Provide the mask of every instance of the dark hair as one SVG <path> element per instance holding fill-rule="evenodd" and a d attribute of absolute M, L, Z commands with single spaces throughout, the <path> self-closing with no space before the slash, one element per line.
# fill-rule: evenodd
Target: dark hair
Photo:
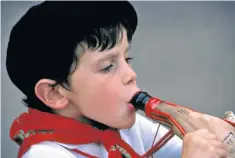
<path fill-rule="evenodd" d="M 127 32 L 127 37 L 129 42 L 130 42 L 137 26 L 137 15 L 132 5 L 127 1 L 117 1 L 113 2 L 105 1 L 101 2 L 95 1 L 69 1 L 65 2 L 59 1 L 46 1 L 29 9 L 26 14 L 22 17 L 12 29 L 8 45 L 6 65 L 9 76 L 12 81 L 27 97 L 23 100 L 26 106 L 37 109 L 41 111 L 52 113 L 52 109 L 42 103 L 36 96 L 34 90 L 34 86 L 40 79 L 45 78 L 53 79 L 57 82 L 54 86 L 59 84 L 68 89 L 69 85 L 68 77 L 74 70 L 77 67 L 71 64 L 78 64 L 79 60 L 77 55 L 75 52 L 80 43 L 85 43 L 89 49 L 99 49 L 103 50 L 113 48 L 122 39 L 121 35 L 124 28 Z"/>

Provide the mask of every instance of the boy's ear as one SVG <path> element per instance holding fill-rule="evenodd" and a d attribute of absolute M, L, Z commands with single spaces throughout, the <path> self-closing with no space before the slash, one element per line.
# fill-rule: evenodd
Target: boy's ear
<path fill-rule="evenodd" d="M 69 99 L 67 97 L 60 93 L 59 88 L 51 86 L 56 83 L 54 80 L 46 79 L 40 79 L 35 86 L 35 93 L 38 98 L 46 105 L 53 109 L 62 109 L 66 107 L 69 103 Z"/>

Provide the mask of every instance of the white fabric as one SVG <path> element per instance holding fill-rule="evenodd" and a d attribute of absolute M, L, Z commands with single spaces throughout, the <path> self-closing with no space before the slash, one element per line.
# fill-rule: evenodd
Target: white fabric
<path fill-rule="evenodd" d="M 84 156 L 78 154 L 70 151 L 65 148 L 73 149 L 77 148 L 76 149 L 101 158 L 107 158 L 108 154 L 103 145 L 93 143 L 84 145 L 77 145 L 63 144 L 55 142 L 45 141 L 34 145 L 24 154 L 23 158 L 84 158 Z M 129 130 L 125 129 L 126 130 L 120 130 L 121 137 L 126 142 L 139 154 L 143 154 L 151 148 L 155 135 L 159 125 L 159 123 L 154 123 L 148 119 L 144 117 L 137 113 L 136 117 L 136 121 L 134 125 Z M 182 140 L 175 135 L 163 148 L 153 155 L 154 157 L 163 158 L 179 158 L 181 157 L 180 153 L 182 148 Z M 156 142 L 169 130 L 162 125 L 161 124 L 155 141 Z"/>

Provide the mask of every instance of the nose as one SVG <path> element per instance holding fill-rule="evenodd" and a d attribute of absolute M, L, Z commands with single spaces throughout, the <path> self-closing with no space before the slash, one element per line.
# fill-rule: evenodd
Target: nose
<path fill-rule="evenodd" d="M 124 71 L 122 75 L 122 82 L 124 85 L 128 85 L 131 84 L 136 83 L 136 78 L 137 76 L 135 72 L 130 65 L 126 64 L 125 69 L 124 67 Z"/>

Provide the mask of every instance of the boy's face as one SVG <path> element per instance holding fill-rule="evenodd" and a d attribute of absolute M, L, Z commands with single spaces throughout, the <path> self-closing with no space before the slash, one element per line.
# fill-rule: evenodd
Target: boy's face
<path fill-rule="evenodd" d="M 79 64 L 74 72 L 71 77 L 71 87 L 72 91 L 66 92 L 66 96 L 82 115 L 114 128 L 130 128 L 135 121 L 135 109 L 128 104 L 133 95 L 139 90 L 136 84 L 136 74 L 128 63 L 128 53 L 129 45 L 125 31 L 123 31 L 123 37 L 122 41 L 113 48 L 102 52 L 98 51 L 86 51 L 80 59 Z"/>

